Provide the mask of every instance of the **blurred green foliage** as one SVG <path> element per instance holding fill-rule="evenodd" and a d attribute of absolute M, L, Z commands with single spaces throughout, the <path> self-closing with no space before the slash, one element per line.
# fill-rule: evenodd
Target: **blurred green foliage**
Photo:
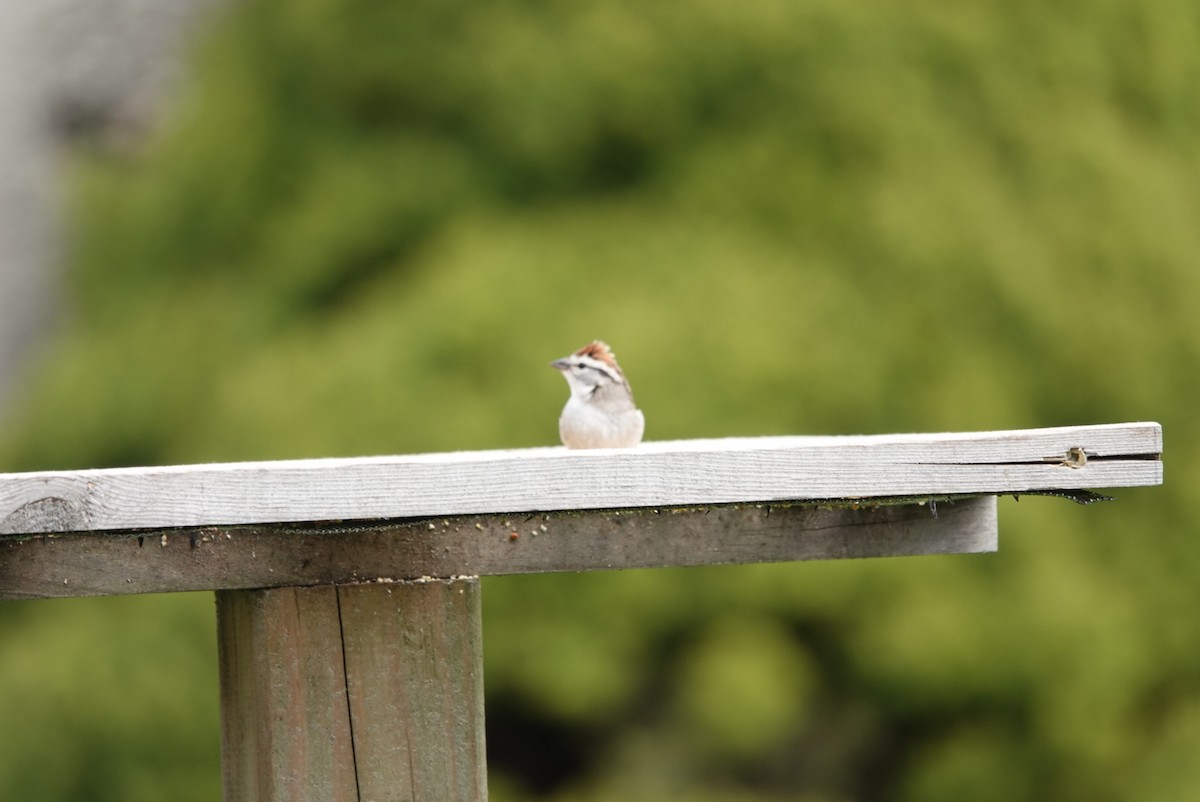
<path fill-rule="evenodd" d="M 1002 552 L 988 556 L 506 578 L 485 583 L 492 798 L 579 801 L 1166 800 L 1200 794 L 1200 638 L 1195 461 L 1200 233 L 1200 6 L 1184 2 L 910 4 L 539 2 L 389 4 L 362 0 L 246 1 L 222 17 L 195 52 L 194 73 L 159 130 L 132 153 L 95 142 L 78 154 L 73 212 L 73 321 L 50 347 L 0 445 L 6 470 L 549 445 L 566 388 L 544 364 L 596 336 L 612 342 L 646 412 L 650 439 L 757 434 L 957 430 L 1160 419 L 1167 434 L 1167 485 L 1086 509 L 1043 498 L 1001 502 Z M 218 786 L 214 638 L 207 596 L 2 605 L 0 797 L 51 800 L 215 799 Z"/>

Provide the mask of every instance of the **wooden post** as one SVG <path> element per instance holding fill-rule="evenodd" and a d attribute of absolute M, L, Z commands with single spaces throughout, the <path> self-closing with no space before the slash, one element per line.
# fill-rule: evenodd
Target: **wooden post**
<path fill-rule="evenodd" d="M 224 798 L 228 802 L 319 801 L 335 800 L 481 802 L 486 798 L 479 578 L 459 578 L 370 585 L 217 592 L 223 745 Z"/>

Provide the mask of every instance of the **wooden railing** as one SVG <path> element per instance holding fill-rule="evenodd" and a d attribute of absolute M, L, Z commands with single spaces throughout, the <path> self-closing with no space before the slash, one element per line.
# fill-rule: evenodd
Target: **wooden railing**
<path fill-rule="evenodd" d="M 484 800 L 486 788 L 479 577 L 484 575 L 994 551 L 997 547 L 996 495 L 1047 493 L 1088 501 L 1094 489 L 1161 484 L 1161 428 L 1154 422 L 967 434 L 760 438 L 646 443 L 636 449 L 586 452 L 549 449 L 0 475 L 0 598 L 17 599 L 210 589 L 217 592 L 224 788 L 227 800 Z"/>

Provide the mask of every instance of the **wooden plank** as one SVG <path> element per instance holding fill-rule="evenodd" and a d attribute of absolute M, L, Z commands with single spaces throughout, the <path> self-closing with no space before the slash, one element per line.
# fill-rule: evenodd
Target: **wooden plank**
<path fill-rule="evenodd" d="M 346 588 L 289 588 L 218 593 L 224 789 L 225 802 L 325 802 L 329 800 L 431 800 L 435 802 L 479 802 L 486 799 L 479 581 L 467 579 Z"/>
<path fill-rule="evenodd" d="M 430 576 L 442 577 L 866 557 L 988 552 L 997 548 L 996 498 L 980 497 L 935 505 L 897 504 L 858 507 L 747 505 L 695 509 L 661 508 L 618 511 L 559 512 L 505 516 L 464 516 L 339 527 L 293 526 L 211 528 L 157 533 L 42 535 L 25 538 L 0 538 L 0 598 L 36 598 L 190 590 L 277 587 L 371 582 L 381 584 Z"/>
<path fill-rule="evenodd" d="M 1153 422 L 1001 432 L 841 437 L 790 437 L 654 442 L 631 449 L 580 451 L 553 448 L 346 459 L 0 474 L 0 534 L 136 529 L 329 520 L 351 520 L 587 509 L 604 509 L 937 494 L 1005 494 L 1047 489 L 1079 489 L 1160 484 L 1161 427 Z"/>

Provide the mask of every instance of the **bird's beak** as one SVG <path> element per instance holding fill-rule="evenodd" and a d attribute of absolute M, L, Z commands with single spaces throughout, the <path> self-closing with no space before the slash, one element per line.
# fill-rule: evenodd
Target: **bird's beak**
<path fill-rule="evenodd" d="M 567 360 L 564 358 L 553 361 L 550 364 L 550 366 L 560 371 L 566 371 L 570 366 Z"/>

